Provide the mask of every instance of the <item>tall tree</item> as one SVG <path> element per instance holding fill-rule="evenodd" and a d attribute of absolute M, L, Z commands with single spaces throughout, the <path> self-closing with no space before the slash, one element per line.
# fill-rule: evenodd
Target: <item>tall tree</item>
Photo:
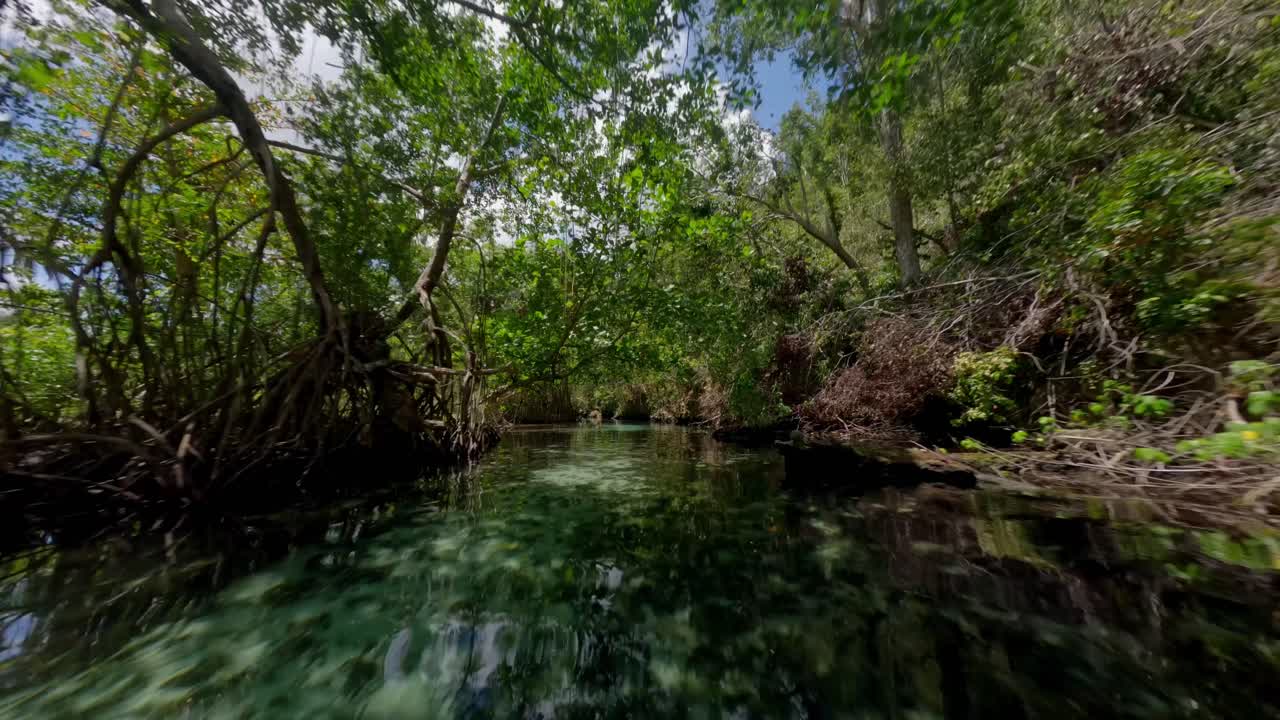
<path fill-rule="evenodd" d="M 913 86 L 919 82 L 914 68 L 927 48 L 949 42 L 960 30 L 966 12 L 991 3 L 986 0 L 926 0 L 903 4 L 890 0 L 752 0 L 748 2 L 718 3 L 713 12 L 705 51 L 728 60 L 734 77 L 730 85 L 731 96 L 747 102 L 755 96 L 750 86 L 755 60 L 787 50 L 809 78 L 829 82 L 828 93 L 832 107 L 859 117 L 875 129 L 886 166 L 885 193 L 895 256 L 903 285 L 917 282 L 921 274 L 912 185 L 903 118 Z"/>

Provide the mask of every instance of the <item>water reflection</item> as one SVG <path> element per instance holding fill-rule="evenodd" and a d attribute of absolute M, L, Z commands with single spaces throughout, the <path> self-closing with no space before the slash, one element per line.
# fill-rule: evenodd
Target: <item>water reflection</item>
<path fill-rule="evenodd" d="M 0 595 L 0 715 L 16 717 L 180 717 L 459 718 L 696 717 L 716 718 L 1221 717 L 1280 715 L 1275 681 L 1280 635 L 1273 609 L 1280 543 L 1271 535 L 1238 536 L 1153 523 L 1139 505 L 1063 501 L 933 488 L 846 498 L 791 497 L 780 489 L 783 463 L 773 453 L 736 449 L 684 431 L 606 427 L 511 434 L 472 478 L 445 478 L 435 492 L 351 511 L 316 534 L 277 529 L 297 548 L 279 557 L 279 543 L 159 557 L 104 548 L 15 560 Z"/>

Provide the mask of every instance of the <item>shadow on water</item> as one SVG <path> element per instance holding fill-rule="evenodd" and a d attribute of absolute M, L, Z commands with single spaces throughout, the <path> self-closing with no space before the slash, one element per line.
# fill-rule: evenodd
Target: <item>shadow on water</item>
<path fill-rule="evenodd" d="M 1280 541 L 1153 523 L 1141 507 L 925 487 L 843 498 L 797 497 L 779 489 L 784 463 L 773 451 L 738 449 L 682 429 L 607 427 L 513 432 L 471 475 L 437 478 L 415 493 L 314 518 L 274 518 L 227 548 L 201 543 L 156 550 L 122 544 L 60 552 L 50 549 L 5 563 L 0 584 L 0 717 L 576 718 L 580 717 L 873 718 L 1280 717 L 1280 632 L 1275 614 Z"/>

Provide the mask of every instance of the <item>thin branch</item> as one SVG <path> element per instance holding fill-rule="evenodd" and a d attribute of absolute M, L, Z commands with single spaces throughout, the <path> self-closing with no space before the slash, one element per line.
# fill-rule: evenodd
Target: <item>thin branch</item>
<path fill-rule="evenodd" d="M 112 128 L 119 109 L 141 59 L 146 43 L 145 38 L 140 37 L 137 41 L 126 67 L 126 76 L 122 81 L 109 107 L 87 166 L 103 171 L 101 159 L 106 146 L 107 138 Z"/>
<path fill-rule="evenodd" d="M 519 28 L 524 29 L 531 26 L 527 21 L 521 20 L 500 12 L 494 9 L 466 0 L 445 0 L 448 2 L 471 11 L 477 14 L 493 19 L 498 20 L 514 28 Z"/>
<path fill-rule="evenodd" d="M 439 238 L 430 263 L 422 272 L 415 284 L 417 302 L 412 298 L 406 300 L 389 326 L 388 333 L 407 320 L 419 304 L 430 312 L 432 306 L 431 293 L 439 282 L 444 270 L 451 244 L 456 231 L 457 221 L 472 181 L 472 171 L 476 158 L 488 146 L 502 121 L 509 96 L 504 94 L 499 101 L 482 140 L 465 160 L 456 182 L 452 199 L 445 211 Z"/>
<path fill-rule="evenodd" d="M 140 38 L 131 55 L 125 74 L 109 107 L 102 126 L 99 131 L 93 150 L 85 166 L 80 169 L 74 179 L 69 185 L 55 213 L 46 238 L 46 248 L 52 249 L 56 235 L 62 226 L 62 218 L 65 214 L 75 193 L 82 184 L 88 169 L 92 168 L 106 174 L 101 164 L 101 158 L 105 148 L 108 136 L 114 124 L 115 117 L 134 76 L 146 43 L 145 38 Z"/>
<path fill-rule="evenodd" d="M 864 267 L 846 249 L 834 233 L 837 229 L 833 220 L 830 229 L 825 231 L 803 215 L 781 207 L 761 197 L 747 193 L 730 191 L 731 195 L 757 203 L 778 215 L 796 224 L 809 235 L 830 249 L 854 274 L 856 280 L 864 292 L 870 292 L 870 282 Z"/>
<path fill-rule="evenodd" d="M 268 139 L 267 144 L 273 147 L 327 159 L 340 164 L 346 164 L 346 159 L 336 155 L 320 150 L 302 146 L 283 141 Z"/>

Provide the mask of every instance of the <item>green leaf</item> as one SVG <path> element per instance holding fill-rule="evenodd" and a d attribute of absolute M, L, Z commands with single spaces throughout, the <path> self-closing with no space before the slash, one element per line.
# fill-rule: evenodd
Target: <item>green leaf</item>
<path fill-rule="evenodd" d="M 1168 454 L 1156 448 L 1144 447 L 1134 448 L 1133 454 L 1135 458 L 1140 461 L 1154 464 L 1157 463 L 1161 464 L 1170 462 L 1171 458 Z"/>
<path fill-rule="evenodd" d="M 1280 393 L 1268 390 L 1260 390 L 1249 393 L 1246 400 L 1246 412 L 1251 416 L 1259 418 L 1280 410 Z"/>
<path fill-rule="evenodd" d="M 17 80 L 24 86 L 33 91 L 37 92 L 48 86 L 55 78 L 55 73 L 40 59 L 31 59 L 20 66 L 17 75 Z"/>

